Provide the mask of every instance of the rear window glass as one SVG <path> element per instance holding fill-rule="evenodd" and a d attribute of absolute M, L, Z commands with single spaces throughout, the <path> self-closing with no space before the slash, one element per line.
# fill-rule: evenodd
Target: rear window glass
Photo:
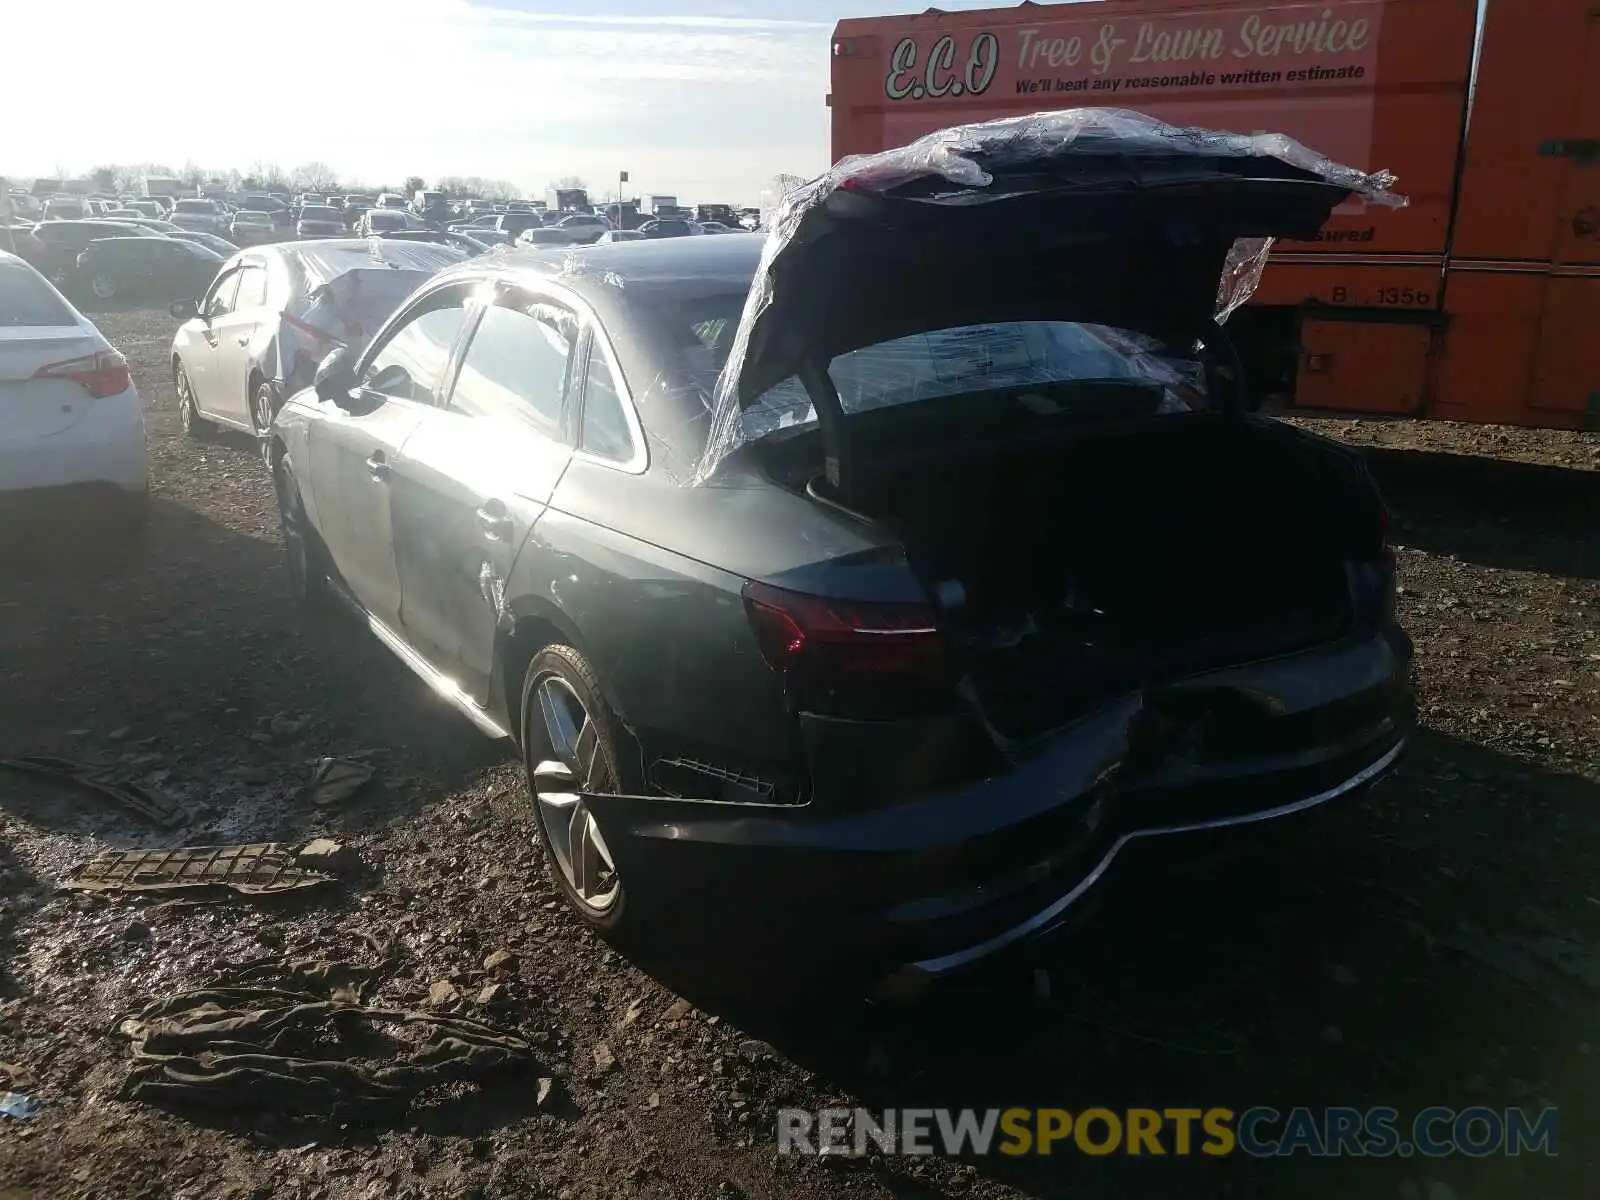
<path fill-rule="evenodd" d="M 301 209 L 301 219 L 320 220 L 334 220 L 339 218 L 339 213 L 331 207 L 308 205 Z"/>
<path fill-rule="evenodd" d="M 176 205 L 176 211 L 182 213 L 213 214 L 216 210 L 214 204 L 207 200 L 179 200 Z"/>
<path fill-rule="evenodd" d="M 1089 381 L 1123 381 L 1155 383 L 1166 389 L 1161 411 L 1185 411 L 1204 406 L 1202 379 L 1192 363 L 1165 353 L 1160 345 L 1144 335 L 1094 324 L 1043 321 L 969 325 L 913 335 L 840 355 L 828 368 L 846 414 L 968 393 Z M 815 413 L 803 386 L 793 377 L 768 390 L 745 413 L 746 435 L 756 438 L 777 429 L 814 422 Z M 1018 398 L 1043 415 L 1071 412 L 1071 397 L 1042 393 Z"/>
<path fill-rule="evenodd" d="M 13 328 L 72 326 L 78 324 L 72 312 L 55 292 L 32 270 L 24 266 L 0 264 L 0 326 Z"/>
<path fill-rule="evenodd" d="M 921 333 L 847 353 L 834 360 L 828 368 L 846 413 L 995 389 L 1040 388 L 1039 394 L 1019 396 L 1019 401 L 1044 415 L 1072 412 L 1073 396 L 1051 385 L 1096 381 L 1145 382 L 1163 389 L 1159 410 L 1175 412 L 1205 407 L 1203 376 L 1190 354 L 1171 352 L 1145 335 L 1100 325 L 1047 321 L 971 325 Z M 652 306 L 656 319 L 677 350 L 680 367 L 710 403 L 736 337 L 745 298 L 741 293 Z M 746 439 L 815 422 L 816 416 L 803 385 L 793 377 L 771 388 L 746 409 L 743 418 Z"/>

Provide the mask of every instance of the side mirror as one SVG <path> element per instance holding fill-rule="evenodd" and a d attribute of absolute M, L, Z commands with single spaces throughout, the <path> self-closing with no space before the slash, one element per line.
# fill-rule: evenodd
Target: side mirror
<path fill-rule="evenodd" d="M 313 387 L 320 400 L 348 403 L 350 392 L 355 385 L 354 356 L 348 347 L 338 347 L 329 352 L 319 364 L 314 374 Z"/>
<path fill-rule="evenodd" d="M 198 306 L 195 300 L 191 298 L 186 298 L 170 303 L 169 312 L 171 316 L 180 321 L 185 321 L 195 318 L 198 314 Z"/>

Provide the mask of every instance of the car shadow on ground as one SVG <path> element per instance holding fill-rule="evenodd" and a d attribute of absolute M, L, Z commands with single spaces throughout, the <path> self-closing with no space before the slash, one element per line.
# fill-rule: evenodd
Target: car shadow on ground
<path fill-rule="evenodd" d="M 1402 545 L 1495 568 L 1524 570 L 1591 580 L 1600 579 L 1600 539 L 1594 514 L 1600 511 L 1600 472 L 1457 454 L 1369 447 L 1364 451 L 1395 518 L 1391 539 Z"/>
<path fill-rule="evenodd" d="M 313 825 L 353 831 L 388 823 L 506 759 L 506 748 L 482 737 L 351 618 L 309 619 L 292 600 L 280 547 L 266 537 L 247 536 L 158 497 L 153 502 L 148 528 L 136 546 L 57 537 L 44 553 L 12 554 L 0 565 L 0 637 L 7 685 L 0 693 L 0 757 L 42 754 L 123 767 L 148 781 L 150 776 L 191 809 L 192 824 L 243 840 L 292 839 Z M 337 809 L 318 809 L 301 791 L 321 756 L 361 758 L 375 767 L 374 784 Z M 72 808 L 93 810 L 100 802 L 88 799 Z"/>
<path fill-rule="evenodd" d="M 1593 1150 L 1579 1134 L 1600 1112 L 1600 1084 L 1585 1057 L 1600 1040 L 1592 989 L 1600 986 L 1600 905 L 1589 890 L 1600 819 L 1600 785 L 1426 731 L 1398 774 L 1371 794 L 1226 869 L 1108 893 L 1078 926 L 984 971 L 943 984 L 912 1004 L 867 1006 L 818 990 L 783 998 L 751 991 L 766 969 L 746 952 L 713 983 L 706 974 L 668 978 L 668 985 L 733 1020 L 824 1081 L 827 1089 L 874 1106 L 1148 1108 L 1391 1106 L 1410 1116 L 1428 1105 L 1560 1108 L 1561 1158 L 1456 1159 L 1445 1163 L 1295 1157 L 1274 1162 L 1177 1154 L 1168 1130 L 1165 1157 L 1092 1157 L 1064 1143 L 1051 1158 L 975 1159 L 978 1170 L 1033 1195 L 1123 1195 L 1183 1184 L 1181 1195 L 1253 1195 L 1268 1180 L 1306 1196 L 1389 1195 L 1407 1178 L 1451 1180 L 1474 1195 L 1522 1194 L 1528 1180 L 1555 1196 L 1591 1177 Z"/>

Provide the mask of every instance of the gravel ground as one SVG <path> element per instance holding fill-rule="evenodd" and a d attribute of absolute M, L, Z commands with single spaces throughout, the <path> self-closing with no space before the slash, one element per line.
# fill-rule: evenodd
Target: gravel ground
<path fill-rule="evenodd" d="M 539 862 L 519 770 L 353 626 L 306 624 L 287 602 L 270 486 L 249 445 L 183 443 L 164 359 L 173 326 L 164 313 L 106 314 L 101 326 L 129 355 L 148 406 L 156 504 L 147 545 L 111 567 L 6 567 L 0 575 L 0 754 L 54 754 L 118 764 L 185 807 L 185 827 L 159 834 L 89 797 L 0 775 L 0 1084 L 40 1101 L 33 1121 L 0 1120 L 0 1197 L 973 1197 L 1052 1196 L 1543 1197 L 1594 1195 L 1600 905 L 1592 874 L 1600 828 L 1600 566 L 1593 492 L 1557 503 L 1512 479 L 1492 492 L 1421 486 L 1414 471 L 1393 498 L 1406 623 L 1416 639 L 1423 731 L 1398 776 L 1369 797 L 1230 870 L 1108 895 L 1073 932 L 902 1006 L 865 1006 L 840 989 L 751 998 L 763 969 L 708 933 L 704 961 L 632 962 L 609 950 L 559 909 Z M 503 1081 L 428 1095 L 399 1120 L 352 1110 L 326 1120 L 167 1109 L 117 1098 L 131 1061 L 117 1018 L 161 996 L 237 975 L 241 964 L 281 957 L 373 965 L 383 949 L 393 958 L 367 995 L 410 1009 L 435 1000 L 527 1038 L 535 1064 Z M 1392 1106 L 1408 1115 L 1427 1105 L 1560 1106 L 1559 1157 L 1308 1159 L 1091 1157 L 1070 1149 L 1045 1158 L 788 1158 L 775 1153 L 775 1109 L 831 1105 Z M 60 893 L 58 880 L 96 851 L 137 845 L 304 839 L 320 833 L 348 842 L 365 866 L 337 886 L 288 899 L 140 903 Z M 1322 419 L 1310 424 L 1394 451 L 1442 449 L 1592 471 L 1600 445 L 1592 435 Z M 347 805 L 316 807 L 299 790 L 320 755 L 364 756 L 379 778 Z"/>

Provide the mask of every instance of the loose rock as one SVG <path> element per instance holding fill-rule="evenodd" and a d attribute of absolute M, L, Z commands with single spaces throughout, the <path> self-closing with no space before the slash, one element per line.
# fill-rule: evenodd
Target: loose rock
<path fill-rule="evenodd" d="M 460 999 L 460 993 L 453 984 L 447 980 L 440 980 L 431 985 L 428 996 L 428 1004 L 432 1007 L 440 1007 Z"/>
<path fill-rule="evenodd" d="M 482 962 L 482 969 L 489 972 L 503 971 L 513 969 L 516 965 L 517 959 L 513 953 L 505 949 L 497 949 L 485 957 Z"/>

